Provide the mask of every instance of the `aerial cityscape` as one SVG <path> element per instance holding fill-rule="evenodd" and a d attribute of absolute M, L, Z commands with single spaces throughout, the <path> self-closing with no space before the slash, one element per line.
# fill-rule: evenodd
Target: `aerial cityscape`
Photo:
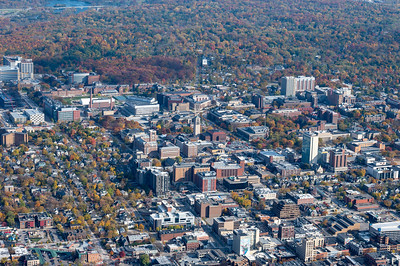
<path fill-rule="evenodd" d="M 400 265 L 400 2 L 396 0 L 235 0 L 0 0 L 0 220 L 0 265 L 162 265 L 166 266 L 223 265 L 241 266 L 282 265 L 291 266 Z"/>

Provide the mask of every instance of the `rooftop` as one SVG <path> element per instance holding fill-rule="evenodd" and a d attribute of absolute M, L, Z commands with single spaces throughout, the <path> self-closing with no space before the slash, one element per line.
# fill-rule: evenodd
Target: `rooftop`
<path fill-rule="evenodd" d="M 242 167 L 238 164 L 236 164 L 224 162 L 216 162 L 211 166 L 215 169 L 239 169 Z"/>
<path fill-rule="evenodd" d="M 380 232 L 396 231 L 400 231 L 400 221 L 394 221 L 396 222 L 378 223 L 370 225 L 370 227 Z"/>

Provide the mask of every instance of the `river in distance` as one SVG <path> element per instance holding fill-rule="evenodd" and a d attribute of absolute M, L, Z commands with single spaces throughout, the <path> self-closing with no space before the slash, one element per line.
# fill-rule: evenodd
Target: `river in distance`
<path fill-rule="evenodd" d="M 47 7 L 60 8 L 76 8 L 77 13 L 82 12 L 88 9 L 89 6 L 91 6 L 91 4 L 83 1 L 75 0 L 50 0 L 46 5 Z"/>

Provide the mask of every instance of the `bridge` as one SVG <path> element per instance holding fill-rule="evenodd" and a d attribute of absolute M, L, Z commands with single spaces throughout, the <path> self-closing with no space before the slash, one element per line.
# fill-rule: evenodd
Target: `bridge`
<path fill-rule="evenodd" d="M 46 8 L 58 10 L 65 9 L 82 9 L 97 8 L 101 8 L 105 7 L 100 5 L 98 6 L 88 5 L 90 6 L 58 6 L 48 7 Z"/>

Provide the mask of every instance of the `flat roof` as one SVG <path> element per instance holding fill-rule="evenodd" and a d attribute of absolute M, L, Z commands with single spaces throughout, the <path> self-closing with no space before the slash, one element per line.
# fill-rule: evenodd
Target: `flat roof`
<path fill-rule="evenodd" d="M 25 113 L 29 115 L 42 114 L 42 112 L 36 109 L 27 109 L 26 108 Z"/>
<path fill-rule="evenodd" d="M 18 112 L 11 112 L 10 114 L 14 119 L 21 118 L 26 118 L 22 113 Z"/>
<path fill-rule="evenodd" d="M 372 224 L 371 227 L 376 230 L 380 232 L 395 231 L 400 231 L 400 221 L 396 221 L 394 222 L 380 223 Z"/>
<path fill-rule="evenodd" d="M 7 70 L 13 70 L 17 71 L 18 69 L 19 68 L 8 66 L 3 66 L 5 65 L 1 66 L 0 65 L 0 70 L 4 70 L 2 71 Z"/>

